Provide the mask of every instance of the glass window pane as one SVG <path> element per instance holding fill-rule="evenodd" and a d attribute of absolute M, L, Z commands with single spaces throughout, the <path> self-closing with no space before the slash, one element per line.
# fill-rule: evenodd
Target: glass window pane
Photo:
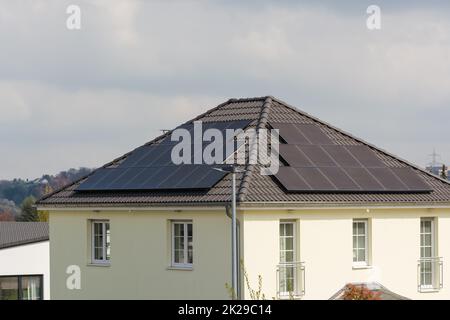
<path fill-rule="evenodd" d="M 431 234 L 427 234 L 425 235 L 424 236 L 424 246 L 431 246 L 432 244 L 432 239 Z"/>
<path fill-rule="evenodd" d="M 294 243 L 293 238 L 287 238 L 285 239 L 286 243 L 286 250 L 293 250 L 294 248 Z"/>
<path fill-rule="evenodd" d="M 431 258 L 432 256 L 432 251 L 431 247 L 425 247 L 424 249 L 424 253 L 423 257 Z"/>
<path fill-rule="evenodd" d="M 192 237 L 193 233 L 193 228 L 191 223 L 190 222 L 187 226 L 188 230 L 188 237 Z"/>
<path fill-rule="evenodd" d="M 105 223 L 106 241 L 106 260 L 110 260 L 110 225 L 109 223 Z"/>
<path fill-rule="evenodd" d="M 422 284 L 427 285 L 432 285 L 432 274 L 430 273 L 426 273 L 422 276 L 424 276 L 424 283 Z"/>
<path fill-rule="evenodd" d="M 422 233 L 431 233 L 431 221 L 423 221 L 423 229 Z"/>
<path fill-rule="evenodd" d="M 188 250 L 188 263 L 192 264 L 193 262 L 193 250 Z"/>
<path fill-rule="evenodd" d="M 365 235 L 365 223 L 361 222 L 359 222 L 358 225 L 358 234 L 361 235 Z"/>
<path fill-rule="evenodd" d="M 358 236 L 358 248 L 360 249 L 364 249 L 365 247 L 365 237 L 363 236 Z"/>
<path fill-rule="evenodd" d="M 280 236 L 285 236 L 285 224 L 281 223 L 280 226 Z"/>
<path fill-rule="evenodd" d="M 287 223 L 289 224 L 285 224 L 285 235 L 287 236 L 291 236 L 292 238 L 293 234 L 293 224 L 291 223 Z"/>
<path fill-rule="evenodd" d="M 294 253 L 291 251 L 287 251 L 286 253 L 285 260 L 286 258 L 285 262 L 294 262 Z"/>
<path fill-rule="evenodd" d="M 353 252 L 353 261 L 356 262 L 358 261 L 357 256 L 358 258 L 357 253 L 357 249 L 354 249 Z"/>
<path fill-rule="evenodd" d="M 18 278 L 16 277 L 0 277 L 0 300 L 18 300 L 19 295 L 18 284 Z"/>
<path fill-rule="evenodd" d="M 21 278 L 22 292 L 22 300 L 38 300 L 42 299 L 41 294 L 41 285 L 42 285 L 40 276 L 25 276 Z"/>
<path fill-rule="evenodd" d="M 358 261 L 360 262 L 364 262 L 366 260 L 365 255 L 365 249 L 358 249 Z"/>
<path fill-rule="evenodd" d="M 101 247 L 96 247 L 94 250 L 95 255 L 94 256 L 96 260 L 103 260 L 103 248 Z"/>
<path fill-rule="evenodd" d="M 286 238 L 282 237 L 281 239 L 280 237 L 280 250 L 286 250 Z"/>

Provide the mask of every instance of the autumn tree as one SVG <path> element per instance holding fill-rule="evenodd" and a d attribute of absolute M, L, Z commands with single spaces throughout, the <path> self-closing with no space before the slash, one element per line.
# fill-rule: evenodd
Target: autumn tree
<path fill-rule="evenodd" d="M 0 221 L 14 221 L 14 216 L 11 211 L 7 210 L 5 211 L 1 211 L 0 214 Z"/>
<path fill-rule="evenodd" d="M 381 300 L 380 296 L 380 292 L 376 292 L 369 289 L 368 289 L 366 285 L 361 285 L 347 284 L 344 290 L 343 299 L 344 300 Z"/>

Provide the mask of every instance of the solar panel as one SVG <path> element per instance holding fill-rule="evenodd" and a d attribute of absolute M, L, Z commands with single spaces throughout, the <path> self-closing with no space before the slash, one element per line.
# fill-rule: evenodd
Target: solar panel
<path fill-rule="evenodd" d="M 395 191 L 408 190 L 408 187 L 399 179 L 393 173 L 389 168 L 367 168 L 370 173 L 377 178 L 378 181 L 382 184 L 385 189 L 391 191 Z"/>
<path fill-rule="evenodd" d="M 371 148 L 365 145 L 336 145 L 318 124 L 304 123 L 270 123 L 273 128 L 280 130 L 280 136 L 287 144 L 280 144 L 280 155 L 288 166 L 281 169 L 275 177 L 288 191 L 307 192 L 393 192 L 430 191 L 428 185 L 414 172 L 401 169 L 397 170 L 389 168 L 385 164 Z"/>
<path fill-rule="evenodd" d="M 354 145 L 350 146 L 346 146 L 346 149 L 365 167 L 385 167 L 385 165 L 370 148 L 364 145 Z"/>
<path fill-rule="evenodd" d="M 311 144 L 309 140 L 304 136 L 294 124 L 284 123 L 271 123 L 272 128 L 277 129 L 279 129 L 279 134 L 283 140 L 284 140 L 289 144 L 301 144 L 299 145 Z"/>
<path fill-rule="evenodd" d="M 335 167 L 337 166 L 335 162 L 333 160 L 321 147 L 322 146 L 312 145 L 309 146 L 307 145 L 303 146 L 298 147 L 304 155 L 314 163 L 314 166 L 319 167 L 328 166 Z"/>
<path fill-rule="evenodd" d="M 81 183 L 77 190 L 88 190 L 94 187 L 107 177 L 111 171 L 109 171 L 104 168 L 99 168 L 101 169 L 96 170 L 93 174 L 88 177 L 88 179 Z"/>
<path fill-rule="evenodd" d="M 321 129 L 321 128 L 314 124 L 290 123 L 270 123 L 271 127 L 275 129 L 279 129 L 279 133 L 282 138 L 289 144 L 309 145 L 313 144 L 318 145 L 330 145 L 334 144 L 330 139 Z"/>
<path fill-rule="evenodd" d="M 289 191 L 311 191 L 312 189 L 306 182 L 297 172 L 295 168 L 289 167 L 280 167 L 278 173 L 274 176 L 280 183 L 283 187 Z"/>
<path fill-rule="evenodd" d="M 281 144 L 279 147 L 279 151 L 280 155 L 290 166 L 297 167 L 310 167 L 314 166 L 312 162 L 299 150 L 300 146 L 295 145 Z"/>
<path fill-rule="evenodd" d="M 428 184 L 426 184 L 424 180 L 415 172 L 410 168 L 409 167 L 406 167 L 402 168 L 391 168 L 392 172 L 407 185 L 409 190 L 412 191 L 432 191 L 432 190 Z"/>
<path fill-rule="evenodd" d="M 314 191 L 325 191 L 336 190 L 336 188 L 330 181 L 321 171 L 320 169 L 316 168 L 295 168 L 298 173 Z"/>
<path fill-rule="evenodd" d="M 98 170 L 78 187 L 76 190 L 80 191 L 97 190 L 143 190 L 190 189 L 205 189 L 210 188 L 220 180 L 226 174 L 212 169 L 212 167 L 204 164 L 193 164 L 194 156 L 195 153 L 202 155 L 205 146 L 209 145 L 212 142 L 206 141 L 202 141 L 202 147 L 197 149 L 191 144 L 190 164 L 175 165 L 172 161 L 172 149 L 179 141 L 172 141 L 169 135 L 159 143 L 143 146 L 136 149 L 127 156 L 124 161 L 115 168 L 102 168 Z M 237 150 L 236 143 L 234 143 L 234 148 L 227 153 L 226 146 L 226 129 L 234 130 L 243 129 L 248 126 L 251 120 L 239 120 L 241 121 L 211 122 L 202 123 L 202 140 L 205 131 L 213 128 L 219 130 L 224 138 L 223 153 L 220 157 L 222 161 Z M 194 124 L 190 123 L 177 127 L 187 129 L 191 134 L 191 138 L 194 139 Z"/>
<path fill-rule="evenodd" d="M 296 128 L 308 139 L 311 144 L 316 144 L 320 145 L 325 144 L 325 145 L 330 144 L 334 144 L 328 137 L 317 125 L 313 124 L 295 124 Z"/>
<path fill-rule="evenodd" d="M 368 172 L 366 168 L 342 168 L 352 180 L 358 185 L 360 190 L 368 192 L 373 191 L 385 191 L 385 188 Z"/>
<path fill-rule="evenodd" d="M 333 183 L 337 190 L 342 191 L 360 191 L 361 189 L 350 177 L 342 168 L 334 167 L 323 167 L 325 168 L 320 168 L 321 172 Z"/>
<path fill-rule="evenodd" d="M 339 166 L 344 167 L 360 167 L 361 165 L 350 153 L 344 146 L 340 145 L 325 145 L 321 147 L 334 159 L 334 160 Z"/>

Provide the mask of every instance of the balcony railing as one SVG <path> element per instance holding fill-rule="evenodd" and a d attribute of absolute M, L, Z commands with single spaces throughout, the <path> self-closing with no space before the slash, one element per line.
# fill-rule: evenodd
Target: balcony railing
<path fill-rule="evenodd" d="M 280 299 L 295 299 L 299 298 L 305 294 L 305 267 L 304 262 L 291 262 L 287 263 L 280 263 L 277 267 L 277 297 Z"/>
<path fill-rule="evenodd" d="M 441 257 L 433 257 L 429 258 L 423 258 L 418 260 L 418 266 L 417 264 L 418 272 L 418 291 L 422 292 L 439 290 L 443 288 L 443 261 Z"/>

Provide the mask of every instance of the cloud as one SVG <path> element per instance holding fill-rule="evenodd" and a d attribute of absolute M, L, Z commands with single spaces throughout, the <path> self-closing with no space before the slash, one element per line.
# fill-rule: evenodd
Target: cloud
<path fill-rule="evenodd" d="M 0 13 L 0 37 L 5 45 L 0 52 L 0 134 L 9 138 L 0 142 L 0 149 L 9 148 L 12 159 L 32 158 L 37 151 L 40 159 L 25 165 L 14 166 L 0 159 L 0 177 L 34 177 L 70 166 L 85 165 L 99 165 L 157 135 L 160 129 L 171 128 L 230 97 L 274 95 L 304 110 L 421 165 L 425 165 L 434 146 L 440 147 L 437 151 L 450 161 L 450 150 L 448 146 L 450 107 L 450 12 L 446 3 L 441 1 L 396 3 L 381 0 L 382 28 L 379 32 L 366 29 L 366 9 L 370 2 L 360 1 L 310 3 L 294 1 L 171 1 L 41 0 L 32 2 L 2 1 Z M 82 30 L 70 31 L 65 28 L 66 6 L 76 2 L 82 9 Z M 62 150 L 69 147 L 66 156 Z"/>

